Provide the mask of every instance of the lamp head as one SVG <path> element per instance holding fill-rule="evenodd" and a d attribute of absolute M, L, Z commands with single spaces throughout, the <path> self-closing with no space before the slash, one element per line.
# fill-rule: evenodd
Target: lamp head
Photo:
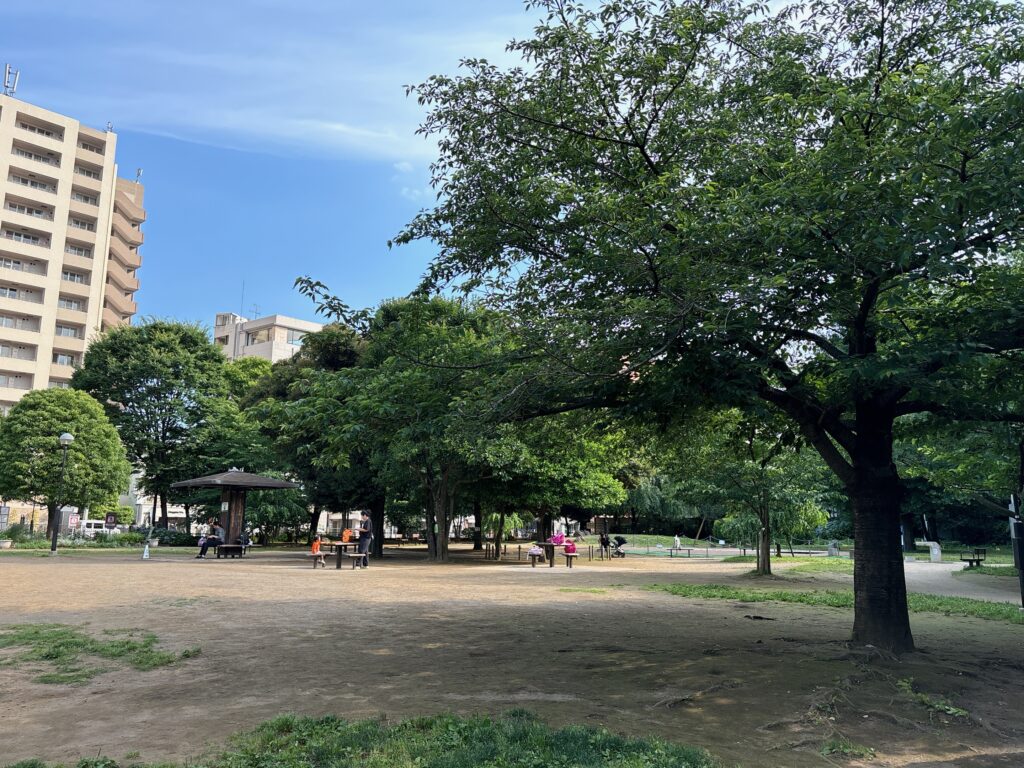
<path fill-rule="evenodd" d="M 69 446 L 74 440 L 74 436 L 66 432 L 61 434 L 59 438 L 60 445 L 65 448 Z"/>

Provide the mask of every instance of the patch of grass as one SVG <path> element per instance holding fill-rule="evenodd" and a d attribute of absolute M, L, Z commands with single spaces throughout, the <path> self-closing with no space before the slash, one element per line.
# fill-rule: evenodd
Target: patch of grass
<path fill-rule="evenodd" d="M 834 737 L 825 742 L 820 751 L 820 755 L 827 756 L 835 754 L 851 757 L 858 757 L 872 759 L 875 754 L 875 749 L 854 743 L 843 737 Z"/>
<path fill-rule="evenodd" d="M 572 593 L 574 592 L 579 593 L 604 594 L 608 591 L 600 588 L 561 588 L 557 591 L 561 592 Z"/>
<path fill-rule="evenodd" d="M 34 678 L 36 682 L 52 684 L 82 684 L 106 670 L 96 666 L 83 666 L 81 657 L 94 657 L 119 660 L 138 670 L 149 670 L 175 663 L 182 658 L 188 658 L 198 654 L 199 649 L 190 649 L 179 655 L 155 647 L 158 641 L 156 635 L 135 629 L 105 631 L 105 635 L 111 639 L 97 639 L 74 627 L 58 624 L 25 624 L 10 626 L 0 629 L 0 648 L 24 648 L 21 653 L 12 659 L 15 664 L 36 662 L 51 666 L 52 670 L 40 674 Z"/>
<path fill-rule="evenodd" d="M 649 589 L 663 591 L 679 596 L 706 599 L 725 599 L 746 602 L 779 602 L 852 609 L 854 603 L 854 592 L 845 590 L 816 590 L 812 591 L 747 589 L 721 585 L 656 584 L 645 587 Z M 997 603 L 967 598 L 938 596 L 912 593 L 907 596 L 910 611 L 962 616 L 1020 624 L 1024 624 L 1024 613 L 1013 603 Z"/>
<path fill-rule="evenodd" d="M 848 558 L 840 557 L 816 557 L 792 568 L 787 569 L 787 573 L 843 573 L 852 574 L 854 569 L 854 561 Z"/>
<path fill-rule="evenodd" d="M 349 722 L 335 717 L 305 718 L 283 715 L 233 739 L 229 750 L 203 764 L 204 768 L 248 768 L 267 765 L 276 768 L 308 768 L 312 766 L 361 766 L 381 768 L 413 768 L 417 766 L 443 766 L 447 768 L 539 768 L 553 766 L 580 768 L 714 768 L 717 764 L 705 751 L 651 739 L 627 739 L 596 728 L 574 726 L 552 730 L 526 711 L 515 710 L 495 718 L 464 718 L 448 715 L 413 719 L 396 724 L 374 721 Z M 47 768 L 42 763 L 30 762 L 8 768 Z M 107 760 L 90 768 L 119 768 L 116 762 Z"/>
<path fill-rule="evenodd" d="M 918 703 L 933 711 L 943 714 L 956 717 L 969 718 L 969 712 L 952 704 L 947 700 L 941 697 L 934 697 L 924 693 L 915 691 L 913 687 L 913 677 L 897 680 L 897 688 Z"/>
<path fill-rule="evenodd" d="M 1018 570 L 1011 566 L 990 566 L 986 565 L 974 568 L 965 569 L 959 573 L 966 574 L 975 574 L 989 576 L 1006 577 L 1010 577 L 1014 578 L 1018 577 Z"/>
<path fill-rule="evenodd" d="M 757 563 L 757 555 L 735 555 L 727 557 L 721 559 L 721 562 L 726 563 Z"/>

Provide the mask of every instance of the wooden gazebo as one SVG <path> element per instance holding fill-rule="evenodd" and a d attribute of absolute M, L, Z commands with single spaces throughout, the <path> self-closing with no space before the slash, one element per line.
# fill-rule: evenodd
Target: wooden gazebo
<path fill-rule="evenodd" d="M 249 490 L 291 489 L 300 487 L 295 483 L 245 472 L 236 468 L 232 468 L 226 472 L 174 483 L 170 486 L 172 490 L 207 488 L 221 489 L 221 498 L 220 525 L 225 529 L 225 544 L 233 544 L 239 540 L 244 530 L 246 494 Z"/>

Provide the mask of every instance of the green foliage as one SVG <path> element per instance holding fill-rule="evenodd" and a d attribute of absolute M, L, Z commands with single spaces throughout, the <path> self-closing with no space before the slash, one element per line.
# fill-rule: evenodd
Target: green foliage
<path fill-rule="evenodd" d="M 411 91 L 430 110 L 420 130 L 437 141 L 439 156 L 432 169 L 440 203 L 416 217 L 397 241 L 430 240 L 440 249 L 423 286 L 435 290 L 463 289 L 509 311 L 535 359 L 520 376 L 515 400 L 524 410 L 617 405 L 667 423 L 699 405 L 770 406 L 783 413 L 854 499 L 864 546 L 880 550 L 860 581 L 858 638 L 901 650 L 911 645 L 897 560 L 900 483 L 892 455 L 894 423 L 908 415 L 930 413 L 985 422 L 1018 418 L 1017 398 L 978 397 L 1002 364 L 1019 367 L 1024 347 L 1024 270 L 1017 255 L 1024 233 L 1024 145 L 1018 140 L 1024 6 L 992 0 L 811 0 L 771 11 L 762 2 L 629 0 L 592 4 L 538 0 L 545 17 L 531 35 L 508 46 L 521 65 L 504 67 L 470 58 L 458 77 L 436 76 Z"/>
<path fill-rule="evenodd" d="M 204 330 L 196 325 L 153 320 L 139 325 L 115 327 L 90 345 L 83 362 L 72 378 L 73 387 L 91 394 L 104 405 L 111 420 L 117 428 L 131 461 L 141 471 L 140 484 L 145 491 L 165 499 L 171 483 L 196 476 L 199 463 L 194 451 L 197 445 L 196 431 L 208 418 L 211 403 L 227 395 L 224 375 L 225 361 L 222 353 L 209 339 Z"/>
<path fill-rule="evenodd" d="M 1014 578 L 1018 577 L 1018 570 L 1011 566 L 992 566 L 984 565 L 969 569 L 969 574 L 974 575 L 979 575 L 1001 577 L 1010 577 Z M 962 573 L 968 573 L 967 570 Z"/>
<path fill-rule="evenodd" d="M 99 667 L 83 666 L 82 656 L 122 661 L 137 670 L 149 670 L 175 663 L 180 658 L 186 658 L 185 653 L 180 656 L 156 648 L 157 638 L 154 634 L 135 630 L 106 630 L 106 639 L 97 639 L 76 628 L 59 624 L 22 624 L 0 628 L 0 648 L 26 648 L 12 659 L 13 665 L 52 666 L 52 671 L 41 673 L 35 678 L 36 682 L 56 684 L 74 684 L 86 682 L 106 670 Z M 193 649 L 189 656 L 197 652 Z"/>
<path fill-rule="evenodd" d="M 243 357 L 226 362 L 223 373 L 228 392 L 233 399 L 237 402 L 245 401 L 262 380 L 271 375 L 272 365 L 270 361 L 259 357 Z"/>
<path fill-rule="evenodd" d="M 714 768 L 716 762 L 703 750 L 680 746 L 654 739 L 629 739 L 592 727 L 572 726 L 553 731 L 528 712 L 516 710 L 494 718 L 442 715 L 414 719 L 390 725 L 378 720 L 352 722 L 333 717 L 305 718 L 289 715 L 266 722 L 253 731 L 234 737 L 231 749 L 203 763 L 206 768 L 253 768 L 272 765 L 276 768 L 304 768 L 325 765 L 357 765 L 403 768 L 443 765 L 447 768 L 538 768 L 545 765 L 584 768 Z M 102 768 L 118 768 L 112 760 Z"/>
<path fill-rule="evenodd" d="M 817 557 L 787 570 L 788 573 L 843 573 L 852 575 L 854 570 L 854 562 L 851 558 L 837 557 Z"/>
<path fill-rule="evenodd" d="M 127 489 L 130 470 L 121 441 L 99 404 L 86 393 L 67 389 L 29 391 L 0 423 L 0 497 L 37 500 L 44 505 L 72 505 L 80 507 L 101 507 L 115 503 L 118 495 Z M 62 449 L 57 438 L 66 431 L 76 438 L 67 451 L 66 472 L 61 486 Z"/>
<path fill-rule="evenodd" d="M 725 599 L 746 602 L 780 602 L 840 608 L 852 608 L 854 604 L 853 591 L 802 591 L 745 589 L 722 585 L 656 584 L 648 588 L 669 592 L 677 596 L 704 599 Z M 997 603 L 967 598 L 951 597 L 912 593 L 908 597 L 908 604 L 911 611 L 971 617 L 1024 625 L 1024 615 L 1015 604 L 1007 603 Z"/>
<path fill-rule="evenodd" d="M 841 755 L 845 757 L 860 757 L 868 759 L 872 759 L 875 754 L 875 750 L 869 747 L 851 742 L 850 740 L 844 737 L 833 737 L 826 741 L 819 753 L 824 756 L 835 755 Z"/>
<path fill-rule="evenodd" d="M 936 697 L 914 690 L 913 683 L 913 677 L 897 680 L 897 688 L 916 702 L 935 712 L 956 717 L 970 718 L 969 712 L 952 704 L 947 700 L 941 697 Z"/>
<path fill-rule="evenodd" d="M 27 524 L 17 523 L 9 526 L 5 531 L 0 531 L 0 538 L 6 538 L 11 540 L 16 543 L 30 539 L 32 535 Z"/>

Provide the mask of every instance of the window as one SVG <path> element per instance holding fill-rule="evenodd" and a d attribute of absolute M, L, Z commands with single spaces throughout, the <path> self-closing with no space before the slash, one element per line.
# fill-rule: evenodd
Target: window
<path fill-rule="evenodd" d="M 102 148 L 88 143 L 84 141 L 79 141 L 78 146 L 83 149 L 92 152 L 102 155 L 104 152 Z"/>
<path fill-rule="evenodd" d="M 34 207 L 9 200 L 8 199 L 6 207 L 9 210 L 38 218 L 52 220 L 53 216 L 51 211 Z"/>
<path fill-rule="evenodd" d="M 52 156 L 43 155 L 21 147 L 14 146 L 12 150 L 12 154 L 38 162 L 43 163 L 48 165 L 59 166 L 59 162 L 56 157 Z"/>
<path fill-rule="evenodd" d="M 76 256 L 87 258 L 92 258 L 92 249 L 88 247 L 76 245 L 71 243 L 66 243 L 65 248 L 65 253 Z"/>
<path fill-rule="evenodd" d="M 8 315 L 0 315 L 0 327 L 19 330 L 34 331 L 38 331 L 40 327 L 38 318 L 28 317 L 19 317 Z"/>
<path fill-rule="evenodd" d="M 95 223 L 86 220 L 75 218 L 70 218 L 69 222 L 71 227 L 92 232 L 95 232 Z"/>
<path fill-rule="evenodd" d="M 101 179 L 101 172 L 82 166 L 76 165 L 74 170 L 76 174 L 92 179 L 99 180 Z"/>
<path fill-rule="evenodd" d="M 87 280 L 84 274 L 68 270 L 62 270 L 62 280 L 69 282 L 80 284 L 86 284 Z"/>
<path fill-rule="evenodd" d="M 63 140 L 63 133 L 59 131 L 30 123 L 26 121 L 18 121 L 18 127 L 29 132 L 39 135 L 60 140 Z"/>
<path fill-rule="evenodd" d="M 16 288 L 8 286 L 0 286 L 0 298 L 19 299 L 19 292 Z"/>
<path fill-rule="evenodd" d="M 255 331 L 246 333 L 246 338 L 245 345 L 248 346 L 267 342 L 271 340 L 269 327 Z"/>
<path fill-rule="evenodd" d="M 66 380 L 50 379 L 48 384 L 48 388 L 53 389 L 66 389 L 70 388 L 70 381 Z"/>
<path fill-rule="evenodd" d="M 34 348 L 21 345 L 15 345 L 4 343 L 0 343 L 0 357 L 28 360 L 35 360 Z"/>
<path fill-rule="evenodd" d="M 36 245 L 48 245 L 49 241 L 44 241 L 40 236 L 26 232 L 4 229 L 3 236 L 8 239 L 24 243 Z"/>
<path fill-rule="evenodd" d="M 229 338 L 230 337 L 226 336 L 215 337 L 215 342 L 219 345 L 225 347 L 228 345 Z"/>
<path fill-rule="evenodd" d="M 84 302 L 78 299 L 61 296 L 58 300 L 58 308 L 81 312 L 85 312 Z"/>
<path fill-rule="evenodd" d="M 55 334 L 60 337 L 81 338 L 82 336 L 81 331 L 78 327 L 62 325 L 63 324 L 57 324 L 55 330 Z"/>
<path fill-rule="evenodd" d="M 26 375 L 4 372 L 0 372 L 0 387 L 7 387 L 19 389 L 30 389 L 30 379 Z"/>
<path fill-rule="evenodd" d="M 52 362 L 57 365 L 72 366 L 76 365 L 77 361 L 77 356 L 68 353 L 58 352 L 53 352 Z"/>
<path fill-rule="evenodd" d="M 57 189 L 56 184 L 49 183 L 36 179 L 21 176 L 12 172 L 9 176 L 9 181 L 24 186 L 52 193 L 55 193 Z"/>
<path fill-rule="evenodd" d="M 0 268 L 10 269 L 17 271 L 22 271 L 24 266 L 22 261 L 18 259 L 14 259 L 6 257 L 0 257 Z"/>
<path fill-rule="evenodd" d="M 73 191 L 70 198 L 75 201 L 84 203 L 95 206 L 98 206 L 98 197 L 77 191 Z"/>
<path fill-rule="evenodd" d="M 306 333 L 298 330 L 288 329 L 287 334 L 287 343 L 294 345 L 301 345 Z"/>

